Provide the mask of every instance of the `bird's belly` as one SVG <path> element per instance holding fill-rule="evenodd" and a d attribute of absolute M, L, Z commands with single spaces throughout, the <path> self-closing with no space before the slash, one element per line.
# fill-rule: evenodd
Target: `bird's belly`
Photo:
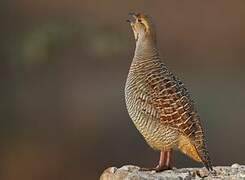
<path fill-rule="evenodd" d="M 169 149 L 174 147 L 177 145 L 179 137 L 179 133 L 178 131 L 163 123 L 160 119 L 160 114 L 157 109 L 151 106 L 151 102 L 150 104 L 146 99 L 146 94 L 142 93 L 142 91 L 138 91 L 132 88 L 132 85 L 128 84 L 126 87 L 125 95 L 128 112 L 136 127 L 143 136 L 148 144 L 153 148 L 156 149 L 160 150 Z M 147 88 L 145 86 L 145 92 Z"/>
<path fill-rule="evenodd" d="M 170 127 L 165 125 L 159 120 L 155 118 L 149 117 L 147 115 L 143 114 L 142 113 L 138 119 L 131 117 L 136 127 L 143 136 L 148 144 L 154 149 L 160 150 L 169 149 L 174 147 L 177 145 L 179 137 L 179 133 L 175 130 Z"/>

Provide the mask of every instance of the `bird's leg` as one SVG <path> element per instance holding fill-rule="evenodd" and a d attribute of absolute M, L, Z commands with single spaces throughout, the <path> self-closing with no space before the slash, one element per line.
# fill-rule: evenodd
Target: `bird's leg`
<path fill-rule="evenodd" d="M 168 150 L 162 150 L 160 156 L 159 164 L 157 166 L 155 170 L 157 171 L 155 172 L 158 172 L 166 170 L 172 169 L 172 165 L 171 161 L 172 157 L 171 159 L 172 153 L 172 149 Z"/>
<path fill-rule="evenodd" d="M 172 153 L 172 149 L 168 150 L 161 150 L 159 164 L 154 168 L 140 168 L 141 171 L 146 171 L 155 170 L 156 172 L 160 172 L 166 170 L 172 169 L 171 160 Z"/>

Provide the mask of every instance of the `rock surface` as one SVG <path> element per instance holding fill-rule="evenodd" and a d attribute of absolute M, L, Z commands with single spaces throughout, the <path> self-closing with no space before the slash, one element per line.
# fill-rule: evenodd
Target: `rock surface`
<path fill-rule="evenodd" d="M 139 171 L 139 167 L 131 165 L 126 165 L 120 168 L 112 167 L 106 169 L 103 173 L 100 178 L 100 180 L 191 180 L 195 179 L 216 180 L 245 180 L 245 165 L 234 164 L 231 166 L 218 166 L 214 167 L 215 171 L 215 174 L 211 174 L 204 168 L 188 168 L 178 169 L 174 168 L 173 170 L 168 170 L 163 172 L 157 173 L 154 171 Z"/>

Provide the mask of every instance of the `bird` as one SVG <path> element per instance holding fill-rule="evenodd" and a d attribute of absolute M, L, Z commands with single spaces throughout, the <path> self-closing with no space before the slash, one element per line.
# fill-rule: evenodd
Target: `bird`
<path fill-rule="evenodd" d="M 135 48 L 134 55 L 128 74 L 125 87 L 125 95 L 126 107 L 129 115 L 137 129 L 143 136 L 146 142 L 155 150 L 160 151 L 160 157 L 158 165 L 152 168 L 140 168 L 140 170 L 154 170 L 157 172 L 172 169 L 172 158 L 173 150 L 178 150 L 194 160 L 203 164 L 209 172 L 213 172 L 213 168 L 207 147 L 206 139 L 204 134 L 204 130 L 194 102 L 188 90 L 182 81 L 175 75 L 171 72 L 161 58 L 157 44 L 156 30 L 151 17 L 141 13 L 129 13 L 130 17 L 127 21 L 131 26 L 134 36 L 136 46 Z"/>

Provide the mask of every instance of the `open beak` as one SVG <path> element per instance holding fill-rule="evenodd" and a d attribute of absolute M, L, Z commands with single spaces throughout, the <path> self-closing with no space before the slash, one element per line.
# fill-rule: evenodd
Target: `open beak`
<path fill-rule="evenodd" d="M 130 16 L 134 18 L 135 19 L 139 18 L 138 17 L 138 14 L 131 12 L 130 11 L 129 16 Z"/>
<path fill-rule="evenodd" d="M 126 20 L 126 22 L 133 23 L 135 22 L 137 18 L 138 18 L 136 13 L 134 13 L 130 12 L 129 14 L 130 18 Z"/>
<path fill-rule="evenodd" d="M 131 27 L 132 27 L 135 39 L 135 41 L 138 41 L 139 37 L 139 35 L 136 30 L 135 27 L 135 23 L 136 23 L 138 18 L 138 14 L 134 13 L 129 13 L 130 18 L 125 21 L 129 23 L 130 23 Z"/>

